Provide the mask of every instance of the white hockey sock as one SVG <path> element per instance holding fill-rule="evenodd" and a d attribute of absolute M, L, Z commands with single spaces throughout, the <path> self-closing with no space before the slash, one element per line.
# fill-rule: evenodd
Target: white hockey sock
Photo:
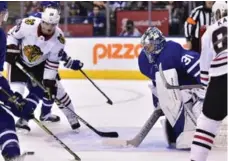
<path fill-rule="evenodd" d="M 72 104 L 71 100 L 67 93 L 65 93 L 65 95 L 61 98 L 59 99 L 62 104 L 58 105 L 59 107 L 67 118 L 69 122 L 71 125 L 76 123 L 78 122 L 76 116 L 71 112 L 73 111 L 74 113 L 74 108 Z M 69 110 L 70 109 L 72 110 Z"/>
<path fill-rule="evenodd" d="M 193 141 L 191 147 L 191 151 L 190 156 L 191 160 L 196 161 L 206 161 L 206 160 L 211 149 L 216 135 L 218 132 L 219 127 L 222 122 L 221 121 L 217 121 L 210 119 L 207 117 L 202 113 L 201 113 L 197 121 L 197 126 L 196 131 L 194 135 Z"/>

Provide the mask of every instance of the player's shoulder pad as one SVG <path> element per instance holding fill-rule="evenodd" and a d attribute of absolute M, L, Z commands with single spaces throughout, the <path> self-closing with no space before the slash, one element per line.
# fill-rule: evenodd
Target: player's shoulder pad
<path fill-rule="evenodd" d="M 149 64 L 149 61 L 143 49 L 142 49 L 138 57 L 138 66 L 141 68 L 141 66 L 145 66 L 148 62 Z M 140 69 L 140 70 L 141 70 L 142 69 Z"/>
<path fill-rule="evenodd" d="M 180 46 L 180 44 L 174 41 L 170 40 L 169 40 L 165 43 L 168 45 L 176 45 Z"/>
<path fill-rule="evenodd" d="M 183 47 L 181 46 L 182 45 L 174 41 L 170 40 L 166 42 L 165 47 L 166 48 L 171 49 L 169 50 L 175 51 L 179 50 L 181 47 L 183 50 Z"/>
<path fill-rule="evenodd" d="M 144 50 L 142 49 L 140 52 L 140 53 L 138 57 L 139 60 L 146 58 L 146 55 Z"/>
<path fill-rule="evenodd" d="M 60 28 L 58 27 L 56 27 L 57 36 L 56 34 L 58 42 L 63 45 L 65 45 L 66 41 L 64 35 L 64 34 Z"/>
<path fill-rule="evenodd" d="M 25 18 L 24 19 L 23 18 L 22 23 L 26 25 L 31 26 L 38 24 L 42 21 L 41 20 L 40 18 L 29 16 L 31 17 Z"/>
<path fill-rule="evenodd" d="M 15 32 L 18 32 L 20 30 L 21 32 L 28 33 L 33 32 L 30 30 L 32 30 L 38 26 L 41 21 L 40 19 L 33 17 L 27 17 L 29 18 L 25 18 L 20 21 L 17 25 L 16 30 L 15 28 Z"/>

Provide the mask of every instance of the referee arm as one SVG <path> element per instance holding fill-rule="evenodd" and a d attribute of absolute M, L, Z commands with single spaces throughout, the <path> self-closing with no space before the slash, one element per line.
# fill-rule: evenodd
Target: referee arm
<path fill-rule="evenodd" d="M 190 15 L 185 22 L 184 28 L 185 30 L 185 35 L 187 42 L 188 48 L 191 49 L 192 47 L 191 41 L 193 36 L 194 35 L 193 30 L 195 27 L 197 23 L 197 19 L 199 14 L 199 10 L 197 8 L 193 10 L 192 11 Z"/>

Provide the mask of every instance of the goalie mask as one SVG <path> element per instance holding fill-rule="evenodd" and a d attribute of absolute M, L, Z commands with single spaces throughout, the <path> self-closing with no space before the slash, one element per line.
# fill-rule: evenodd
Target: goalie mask
<path fill-rule="evenodd" d="M 42 32 L 46 35 L 52 35 L 54 33 L 55 29 L 58 24 L 60 20 L 60 16 L 58 10 L 56 9 L 50 8 L 46 8 L 44 12 L 43 11 L 42 16 L 41 20 L 42 20 L 41 26 Z"/>
<path fill-rule="evenodd" d="M 149 60 L 150 63 L 154 62 L 153 61 L 152 55 L 155 54 L 159 54 L 163 48 L 166 42 L 165 38 L 161 31 L 158 28 L 154 27 L 149 27 L 146 31 L 141 38 L 141 44 L 146 55 Z"/>

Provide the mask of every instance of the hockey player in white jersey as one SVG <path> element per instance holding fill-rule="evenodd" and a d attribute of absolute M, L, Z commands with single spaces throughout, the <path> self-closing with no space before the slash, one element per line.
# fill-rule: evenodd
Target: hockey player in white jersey
<path fill-rule="evenodd" d="M 203 111 L 200 115 L 197 121 L 197 126 L 191 147 L 191 152 L 190 161 L 206 161 L 210 150 L 211 150 L 216 135 L 217 135 L 220 124 L 221 125 L 222 121 L 227 115 L 227 51 L 228 53 L 227 44 L 227 23 L 228 19 L 227 14 L 227 3 L 222 1 L 216 1 L 212 7 L 212 11 L 214 15 L 215 23 L 208 27 L 202 38 L 202 48 L 200 60 L 201 79 L 207 89 L 207 91 L 203 106 Z"/>
<path fill-rule="evenodd" d="M 64 48 L 65 44 L 65 40 L 61 29 L 57 27 L 60 17 L 58 10 L 51 8 L 47 8 L 42 14 L 42 18 L 24 18 L 20 24 L 13 28 L 13 31 L 9 32 L 7 42 L 7 62 L 15 66 L 16 61 L 23 65 L 26 70 L 33 74 L 37 80 L 42 81 L 44 86 L 50 89 L 50 94 L 56 96 L 65 106 L 65 104 L 73 110 L 73 107 L 71 103 L 62 88 L 61 84 L 57 81 L 58 77 L 58 70 L 59 62 L 62 56 L 62 52 Z M 80 125 L 76 117 L 70 113 L 64 106 L 62 110 L 67 117 L 71 125 L 72 129 L 78 129 Z M 41 100 L 43 96 L 43 91 L 39 88 L 33 86 L 33 83 L 28 83 L 30 92 L 34 92 L 38 94 Z M 15 68 L 17 69 L 17 79 L 21 79 L 21 81 L 27 83 L 29 79 L 19 68 Z M 29 126 L 27 125 L 27 121 L 20 119 L 17 123 L 17 127 L 23 128 L 29 130 L 30 130 Z M 44 116 L 40 116 L 41 120 L 55 119 L 59 121 L 59 117 L 51 114 L 52 113 L 48 113 Z M 21 50 L 19 49 L 19 45 L 21 45 Z M 47 96 L 46 96 L 47 99 L 52 99 Z"/>

